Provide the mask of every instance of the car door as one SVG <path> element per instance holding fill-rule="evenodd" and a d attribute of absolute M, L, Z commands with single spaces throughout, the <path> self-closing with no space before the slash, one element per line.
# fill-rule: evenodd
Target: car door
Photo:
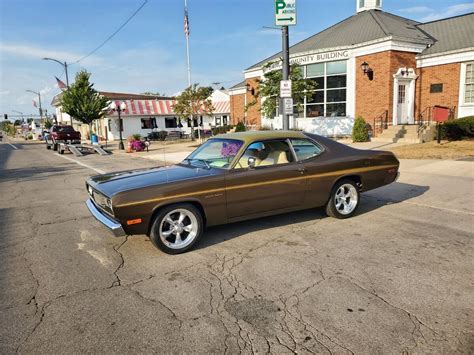
<path fill-rule="evenodd" d="M 327 201 L 332 188 L 333 178 L 330 172 L 334 167 L 332 163 L 328 161 L 329 157 L 324 150 L 323 146 L 310 139 L 304 138 L 299 138 L 297 139 L 290 139 L 290 142 L 294 151 L 298 162 L 303 165 L 307 181 L 306 184 L 306 190 L 304 200 L 305 207 L 323 206 Z"/>
<path fill-rule="evenodd" d="M 305 192 L 305 182 L 304 171 L 301 164 L 297 162 L 287 140 L 278 140 L 255 142 L 249 145 L 234 167 L 226 176 L 226 187 L 227 213 L 230 220 L 237 218 L 265 213 L 270 213 L 274 211 L 289 209 L 302 205 Z M 247 161 L 249 156 L 255 157 L 256 161 L 255 168 L 248 168 Z M 264 149 L 253 149 L 261 143 Z"/>

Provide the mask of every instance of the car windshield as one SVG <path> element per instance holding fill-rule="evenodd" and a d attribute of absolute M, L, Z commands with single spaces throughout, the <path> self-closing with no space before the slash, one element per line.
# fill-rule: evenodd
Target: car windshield
<path fill-rule="evenodd" d="M 58 128 L 59 132 L 74 132 L 74 128 L 71 126 L 63 126 Z"/>
<path fill-rule="evenodd" d="M 183 161 L 183 163 L 195 166 L 209 168 L 213 168 L 228 169 L 233 160 L 243 145 L 242 141 L 230 139 L 223 139 L 215 138 L 209 140 L 196 150 Z"/>

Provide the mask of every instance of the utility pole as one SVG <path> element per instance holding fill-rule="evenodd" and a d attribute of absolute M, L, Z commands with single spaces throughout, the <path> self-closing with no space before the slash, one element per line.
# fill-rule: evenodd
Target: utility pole
<path fill-rule="evenodd" d="M 288 26 L 282 26 L 282 49 L 283 55 L 282 76 L 282 80 L 289 80 L 289 41 L 289 30 Z M 283 124 L 283 130 L 289 130 L 289 116 L 283 108 L 283 99 L 280 99 L 280 106 L 282 114 Z"/>
<path fill-rule="evenodd" d="M 282 79 L 280 87 L 280 111 L 282 115 L 283 130 L 289 130 L 289 115 L 293 113 L 292 86 L 291 80 L 289 80 L 290 72 L 289 47 L 289 26 L 293 26 L 297 24 L 296 15 L 296 0 L 275 0 L 275 26 L 281 26 L 282 36 L 282 55 L 283 59 L 282 68 Z"/>

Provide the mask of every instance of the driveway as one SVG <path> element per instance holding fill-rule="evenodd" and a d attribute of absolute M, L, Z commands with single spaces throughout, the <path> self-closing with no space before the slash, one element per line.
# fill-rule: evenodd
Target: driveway
<path fill-rule="evenodd" d="M 0 141 L 0 298 L 1 302 L 0 353 L 152 353 L 417 353 L 474 353 L 474 207 L 474 162 L 402 161 L 400 181 L 365 194 L 358 215 L 345 221 L 326 218 L 321 208 L 208 229 L 197 249 L 179 256 L 165 255 L 153 247 L 146 236 L 114 238 L 91 217 L 83 203 L 87 198 L 83 180 L 97 172 L 155 166 L 160 162 L 149 159 L 131 159 L 125 155 L 76 157 L 46 151 L 43 146 L 22 143 L 10 145 Z"/>

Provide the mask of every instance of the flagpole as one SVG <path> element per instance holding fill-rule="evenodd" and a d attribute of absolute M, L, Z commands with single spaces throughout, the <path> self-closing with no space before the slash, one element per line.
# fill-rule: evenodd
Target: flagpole
<path fill-rule="evenodd" d="M 188 81 L 188 85 L 190 88 L 191 84 L 191 68 L 190 59 L 189 40 L 189 31 L 186 35 L 186 41 L 187 59 L 187 65 Z M 185 0 L 185 11 L 187 17 L 188 15 L 188 9 L 187 0 Z M 188 32 L 189 30 L 189 21 L 188 23 Z"/>

